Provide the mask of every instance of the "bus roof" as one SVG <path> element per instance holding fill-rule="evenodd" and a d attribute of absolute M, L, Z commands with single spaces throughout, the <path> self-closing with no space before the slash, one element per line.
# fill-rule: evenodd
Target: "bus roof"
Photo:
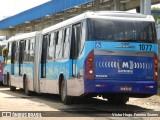
<path fill-rule="evenodd" d="M 125 20 L 130 20 L 145 21 L 150 21 L 154 22 L 154 18 L 150 15 L 145 15 L 138 13 L 131 13 L 123 11 L 89 11 L 69 19 L 54 25 L 43 30 L 42 29 L 42 34 L 45 34 L 57 29 L 73 24 L 85 19 L 90 18 L 94 18 L 109 19 Z"/>
<path fill-rule="evenodd" d="M 12 37 L 8 39 L 8 43 L 9 42 L 16 40 L 20 40 L 32 37 L 36 36 L 37 31 L 33 32 L 27 33 L 16 35 L 17 36 L 12 36 Z"/>

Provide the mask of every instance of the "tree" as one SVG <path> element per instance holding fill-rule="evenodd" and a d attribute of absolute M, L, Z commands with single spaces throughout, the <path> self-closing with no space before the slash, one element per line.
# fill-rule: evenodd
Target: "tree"
<path fill-rule="evenodd" d="M 160 24 L 160 14 L 159 14 L 153 13 L 155 14 L 152 14 L 155 20 L 156 25 L 157 24 Z M 160 8 L 158 7 L 154 7 L 153 6 L 152 11 L 156 11 L 160 13 Z"/>

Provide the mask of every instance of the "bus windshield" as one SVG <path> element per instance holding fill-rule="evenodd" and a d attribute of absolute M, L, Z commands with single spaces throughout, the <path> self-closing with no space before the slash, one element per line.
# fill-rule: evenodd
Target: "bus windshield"
<path fill-rule="evenodd" d="M 139 42 L 152 43 L 156 43 L 156 34 L 155 29 L 154 22 L 146 21 L 141 21 L 127 20 L 123 20 L 99 19 L 88 19 L 88 40 L 103 41 L 111 41 L 128 42 Z"/>

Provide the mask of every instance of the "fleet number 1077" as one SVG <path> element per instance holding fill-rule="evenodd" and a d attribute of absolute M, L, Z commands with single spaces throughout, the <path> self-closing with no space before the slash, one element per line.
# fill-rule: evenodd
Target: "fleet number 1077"
<path fill-rule="evenodd" d="M 140 50 L 145 51 L 151 51 L 152 49 L 152 45 L 146 44 L 139 44 Z"/>

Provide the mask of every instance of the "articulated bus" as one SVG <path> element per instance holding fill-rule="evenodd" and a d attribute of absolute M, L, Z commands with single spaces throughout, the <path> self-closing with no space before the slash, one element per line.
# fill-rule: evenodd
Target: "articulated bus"
<path fill-rule="evenodd" d="M 5 80 L 9 85 L 11 91 L 16 90 L 16 88 L 22 88 L 28 96 L 33 91 L 39 93 L 48 93 L 61 95 L 61 99 L 64 104 L 71 104 L 75 98 L 82 96 L 87 96 L 91 97 L 100 95 L 104 98 L 107 98 L 110 103 L 125 104 L 129 99 L 129 97 L 148 97 L 157 93 L 158 81 L 158 49 L 155 25 L 153 17 L 149 15 L 144 15 L 135 13 L 119 12 L 96 11 L 94 12 L 87 12 L 52 26 L 41 31 L 15 36 L 8 41 L 8 54 L 7 61 L 9 61 L 5 67 L 4 72 L 4 76 L 7 76 Z"/>

